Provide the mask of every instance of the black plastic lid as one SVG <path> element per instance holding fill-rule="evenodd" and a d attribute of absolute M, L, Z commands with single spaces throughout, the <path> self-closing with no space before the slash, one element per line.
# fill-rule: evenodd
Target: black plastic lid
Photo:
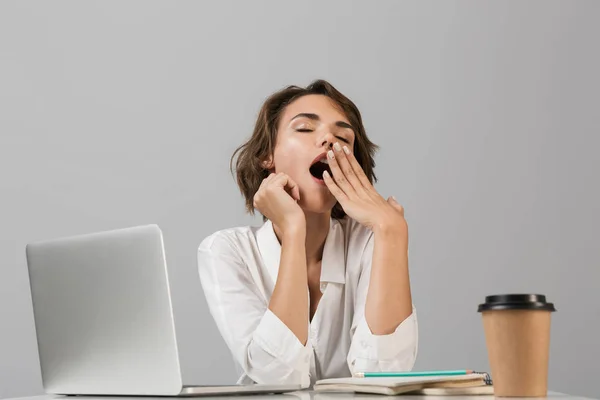
<path fill-rule="evenodd" d="M 546 298 L 544 295 L 534 294 L 507 294 L 503 295 L 498 295 L 486 296 L 485 303 L 478 305 L 478 312 L 496 310 L 511 310 L 515 309 L 528 310 L 542 310 L 554 312 L 556 310 L 553 304 L 546 302 Z"/>

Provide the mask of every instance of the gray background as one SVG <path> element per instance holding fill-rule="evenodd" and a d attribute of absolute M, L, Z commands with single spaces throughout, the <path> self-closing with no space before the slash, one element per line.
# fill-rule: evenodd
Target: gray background
<path fill-rule="evenodd" d="M 600 328 L 598 225 L 600 214 L 598 118 L 600 3 L 595 1 L 459 2 L 303 2 L 255 1 L 167 2 L 145 1 L 48 2 L 4 1 L 0 6 L 0 397 L 42 393 L 24 250 L 28 241 L 156 222 L 164 229 L 185 376 L 208 384 L 235 380 L 232 361 L 207 311 L 196 271 L 196 249 L 202 238 L 220 228 L 261 222 L 244 214 L 242 199 L 228 171 L 229 156 L 250 133 L 258 109 L 265 96 L 287 84 L 306 84 L 315 78 L 326 78 L 355 101 L 363 113 L 368 133 L 382 148 L 377 158 L 378 188 L 383 195 L 395 195 L 405 206 L 411 234 L 411 278 L 420 321 L 420 350 L 416 369 L 488 368 L 482 325 L 476 307 L 486 294 L 521 291 L 546 293 L 559 309 L 553 316 L 550 376 L 550 389 L 600 398 L 597 382 Z"/>

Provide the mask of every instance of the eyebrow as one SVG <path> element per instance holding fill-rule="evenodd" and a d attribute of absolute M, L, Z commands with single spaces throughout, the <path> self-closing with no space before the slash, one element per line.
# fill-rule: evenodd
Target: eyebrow
<path fill-rule="evenodd" d="M 320 121 L 320 119 L 319 115 L 312 113 L 300 113 L 293 117 L 290 121 L 292 121 L 298 118 L 307 118 L 316 121 Z M 354 129 L 351 125 L 346 122 L 342 121 L 336 121 L 335 125 L 342 128 L 348 128 L 354 131 Z"/>

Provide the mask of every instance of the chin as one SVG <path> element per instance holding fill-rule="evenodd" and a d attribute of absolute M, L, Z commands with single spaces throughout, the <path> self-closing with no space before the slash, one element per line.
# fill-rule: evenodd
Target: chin
<path fill-rule="evenodd" d="M 330 213 L 336 203 L 336 199 L 330 193 L 327 197 L 315 195 L 306 197 L 298 203 L 304 211 L 318 214 L 325 213 Z"/>

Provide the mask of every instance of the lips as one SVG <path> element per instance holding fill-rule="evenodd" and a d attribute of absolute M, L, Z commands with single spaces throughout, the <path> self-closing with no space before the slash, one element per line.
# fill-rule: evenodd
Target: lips
<path fill-rule="evenodd" d="M 324 159 L 327 160 L 327 152 L 324 152 L 320 154 L 311 162 L 311 166 L 315 164 L 315 163 L 320 161 Z"/>
<path fill-rule="evenodd" d="M 323 180 L 323 172 L 326 171 L 331 175 L 331 170 L 328 164 L 327 153 L 325 152 L 315 158 L 311 164 L 309 171 L 314 178 L 321 181 Z"/>

